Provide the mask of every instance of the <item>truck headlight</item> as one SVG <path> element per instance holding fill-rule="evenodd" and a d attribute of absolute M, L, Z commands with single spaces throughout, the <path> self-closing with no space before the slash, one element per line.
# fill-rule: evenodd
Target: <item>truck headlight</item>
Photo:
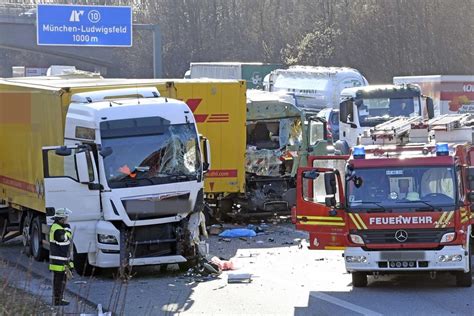
<path fill-rule="evenodd" d="M 346 262 L 351 263 L 365 263 L 367 262 L 367 258 L 364 256 L 345 256 Z"/>
<path fill-rule="evenodd" d="M 353 243 L 355 244 L 359 244 L 363 245 L 364 243 L 364 241 L 362 237 L 358 235 L 354 234 L 350 234 L 350 238 Z"/>
<path fill-rule="evenodd" d="M 454 232 L 449 232 L 451 233 L 447 233 L 442 236 L 440 243 L 447 243 L 451 242 L 455 239 L 456 235 L 456 233 Z"/>
<path fill-rule="evenodd" d="M 108 244 L 113 244 L 117 245 L 118 243 L 118 242 L 115 236 L 111 235 L 102 234 L 98 234 L 98 241 L 99 243 Z"/>

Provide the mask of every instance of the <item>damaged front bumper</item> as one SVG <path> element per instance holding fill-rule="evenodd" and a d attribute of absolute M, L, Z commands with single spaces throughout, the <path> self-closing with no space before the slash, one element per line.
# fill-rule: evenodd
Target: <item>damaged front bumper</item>
<path fill-rule="evenodd" d="M 134 266 L 177 263 L 186 262 L 189 257 L 193 255 L 191 247 L 191 235 L 183 226 L 185 222 L 163 224 L 150 226 L 122 227 L 118 228 L 110 222 L 104 221 L 98 221 L 96 228 L 97 236 L 95 253 L 89 253 L 89 262 L 95 266 L 105 268 L 119 267 L 121 262 L 126 259 L 128 265 Z"/>

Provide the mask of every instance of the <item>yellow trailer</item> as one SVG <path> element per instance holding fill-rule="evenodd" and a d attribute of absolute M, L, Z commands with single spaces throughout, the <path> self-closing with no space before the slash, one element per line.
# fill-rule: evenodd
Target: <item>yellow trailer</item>
<path fill-rule="evenodd" d="M 197 123 L 199 132 L 208 139 L 211 145 L 211 169 L 206 176 L 205 191 L 211 197 L 236 193 L 244 193 L 245 179 L 245 146 L 246 92 L 245 81 L 219 80 L 208 80 L 104 79 L 100 78 L 74 79 L 32 77 L 26 78 L 3 79 L 0 83 L 0 164 L 0 201 L 6 201 L 18 208 L 24 207 L 44 212 L 44 201 L 42 197 L 42 171 L 41 148 L 48 145 L 62 144 L 64 135 L 64 120 L 71 97 L 75 93 L 108 89 L 152 86 L 156 87 L 162 96 L 183 100 L 193 112 Z M 43 121 L 48 117 L 56 117 L 54 125 L 34 124 Z"/>
<path fill-rule="evenodd" d="M 93 148 L 95 162 L 89 162 L 95 166 L 102 166 L 107 157 L 100 157 L 100 140 L 97 131 L 102 117 L 90 118 L 95 124 L 81 119 L 95 111 L 94 105 L 81 105 L 72 99 L 73 95 L 122 89 L 139 91 L 143 89 L 156 88 L 162 97 L 158 102 L 163 102 L 160 111 L 174 114 L 177 110 L 166 109 L 166 104 L 181 106 L 171 99 L 183 100 L 193 112 L 198 132 L 207 138 L 211 146 L 211 169 L 206 173 L 204 193 L 192 198 L 193 203 L 204 195 L 211 198 L 245 193 L 245 144 L 246 88 L 244 81 L 226 80 L 203 80 L 123 79 L 42 77 L 0 79 L 0 228 L 0 239 L 6 240 L 22 234 L 35 258 L 40 259 L 45 256 L 41 245 L 47 249 L 46 235 L 46 215 L 50 204 L 45 196 L 45 182 L 49 179 L 54 182 L 54 175 L 67 175 L 67 162 L 55 162 L 44 147 L 90 143 Z M 117 200 L 116 205 L 111 202 L 115 197 L 103 190 L 99 182 L 81 191 L 95 198 L 78 200 L 76 204 L 81 206 L 81 210 L 74 215 L 82 218 L 78 220 L 78 231 L 95 223 L 97 236 L 90 236 L 92 240 L 111 235 L 107 232 L 117 233 L 110 223 L 124 217 L 123 200 Z M 117 255 L 88 249 L 88 242 L 74 246 L 84 249 L 77 249 L 78 259 L 82 253 L 89 263 L 98 266 L 114 265 L 118 260 L 99 257 Z M 86 212 L 82 208 L 100 210 L 101 218 L 86 218 Z M 144 225 L 130 218 L 123 222 L 128 227 Z M 137 194 L 157 195 L 140 188 L 131 188 Z M 137 110 L 152 116 L 161 114 L 152 112 L 143 106 Z M 66 124 L 70 121 L 85 123 L 82 127 L 76 125 L 74 130 Z M 156 203 L 160 198 L 144 199 L 139 203 Z M 97 167 L 95 179 L 100 179 L 104 171 Z M 102 197 L 101 202 L 93 206 L 89 201 L 98 201 L 99 190 Z M 169 190 L 188 190 L 184 184 Z M 147 264 L 145 259 L 137 259 L 137 264 Z M 149 223 L 151 219 L 144 218 L 143 223 Z M 156 210 L 154 206 L 147 209 L 151 211 Z M 129 112 L 138 117 L 142 114 Z M 71 185 L 81 186 L 77 181 Z M 178 220 L 181 215 L 177 214 L 174 218 Z M 161 259 L 156 259 L 153 263 L 159 263 Z M 187 109 L 184 115 L 191 115 Z M 71 179 L 78 178 L 73 173 Z M 75 109 L 71 113 L 72 103 Z M 106 195 L 111 197 L 108 203 Z"/>

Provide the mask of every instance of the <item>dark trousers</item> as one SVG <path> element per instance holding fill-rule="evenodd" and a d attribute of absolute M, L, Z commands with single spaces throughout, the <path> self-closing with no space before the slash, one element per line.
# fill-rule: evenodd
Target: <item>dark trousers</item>
<path fill-rule="evenodd" d="M 63 298 L 67 280 L 65 272 L 53 272 L 53 304 L 58 304 Z"/>

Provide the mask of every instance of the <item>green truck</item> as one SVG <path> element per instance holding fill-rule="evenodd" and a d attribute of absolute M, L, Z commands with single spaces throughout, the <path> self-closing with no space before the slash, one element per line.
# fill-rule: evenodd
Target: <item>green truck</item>
<path fill-rule="evenodd" d="M 249 89 L 263 89 L 263 80 L 266 75 L 276 69 L 282 68 L 281 64 L 260 63 L 252 62 L 247 63 L 239 62 L 194 62 L 190 64 L 190 68 L 184 78 L 195 79 L 203 78 L 222 79 L 245 80 Z"/>

